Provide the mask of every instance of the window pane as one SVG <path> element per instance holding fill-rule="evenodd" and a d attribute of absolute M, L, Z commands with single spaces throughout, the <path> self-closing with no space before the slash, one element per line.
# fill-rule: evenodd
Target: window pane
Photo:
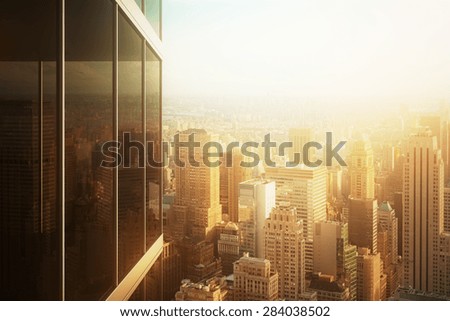
<path fill-rule="evenodd" d="M 113 139 L 113 66 L 112 62 L 113 50 L 113 6 L 110 0 L 66 0 L 66 86 L 65 181 L 66 237 L 66 300 L 91 300 L 104 298 L 114 286 L 114 266 L 115 244 L 114 240 L 113 173 L 112 169 L 100 166 L 102 144 Z"/>
<path fill-rule="evenodd" d="M 61 257 L 60 245 L 61 235 L 58 226 L 60 219 L 57 207 L 57 109 L 56 62 L 57 51 L 56 36 L 57 24 L 56 1 L 50 0 L 45 2 L 29 0 L 26 4 L 27 10 L 23 10 L 24 3 L 13 1 L 3 3 L 0 12 L 0 42 L 2 46 L 0 53 L 0 224 L 0 298 L 10 300 L 60 300 L 61 273 L 59 268 Z"/>
<path fill-rule="evenodd" d="M 146 52 L 146 128 L 147 132 L 148 158 L 157 162 L 161 162 L 161 149 L 160 118 L 161 114 L 160 103 L 160 62 L 148 46 Z M 161 208 L 161 180 L 162 168 L 155 163 L 150 162 L 150 166 L 147 166 L 147 185 L 146 199 L 147 221 L 147 249 L 149 249 L 153 243 L 162 233 Z"/>
<path fill-rule="evenodd" d="M 119 179 L 118 186 L 119 198 L 118 202 L 119 228 L 119 281 L 123 278 L 145 253 L 145 236 L 144 232 L 145 222 L 144 210 L 145 206 L 144 190 L 145 186 L 144 176 L 145 170 L 144 156 L 145 151 L 143 143 L 142 92 L 142 61 L 143 41 L 121 13 L 119 19 L 119 60 L 118 64 L 119 126 L 119 139 L 122 144 L 123 163 L 119 168 Z M 128 135 L 129 141 L 134 143 L 129 143 L 123 138 Z"/>
<path fill-rule="evenodd" d="M 161 37 L 161 14 L 160 16 L 161 10 L 161 0 L 145 0 L 145 5 L 144 7 L 145 11 L 145 15 L 150 23 L 157 34 Z"/>

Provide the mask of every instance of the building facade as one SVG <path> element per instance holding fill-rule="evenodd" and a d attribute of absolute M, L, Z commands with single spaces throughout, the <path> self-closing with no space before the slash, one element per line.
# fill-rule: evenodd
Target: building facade
<path fill-rule="evenodd" d="M 408 141 L 406 159 L 404 164 L 403 217 L 403 286 L 426 292 L 437 292 L 439 287 L 438 271 L 440 239 L 440 235 L 443 231 L 444 203 L 444 169 L 441 152 L 438 148 L 437 139 L 427 128 L 420 128 L 417 133 L 412 135 Z"/>
<path fill-rule="evenodd" d="M 307 273 L 313 271 L 313 227 L 315 222 L 326 220 L 327 176 L 327 171 L 326 167 L 318 167 L 314 168 L 301 165 L 297 167 L 268 167 L 266 170 L 266 178 L 276 181 L 276 205 L 287 204 L 287 203 L 296 208 L 298 219 L 303 221 L 303 234 L 305 238 L 305 268 Z"/>
<path fill-rule="evenodd" d="M 163 247 L 161 211 L 161 171 L 159 166 L 148 166 L 148 159 L 161 160 L 161 7 L 160 0 L 133 1 L 129 0 L 54 0 L 44 1 L 27 0 L 2 4 L 0 16 L 1 40 L 4 47 L 0 54 L 0 143 L 2 147 L 0 177 L 1 184 L 0 203 L 1 254 L 0 295 L 1 299 L 30 300 L 117 300 L 162 298 L 160 257 Z M 113 142 L 109 149 L 105 160 L 104 143 Z M 142 145 L 132 152 L 127 146 Z"/>
<path fill-rule="evenodd" d="M 297 220 L 297 214 L 295 208 L 279 206 L 273 209 L 268 219 L 266 219 L 264 231 L 265 231 L 265 258 L 269 260 L 273 269 L 278 272 L 279 279 L 278 283 L 279 287 L 279 298 L 287 300 L 298 300 L 305 291 L 305 241 L 303 235 L 303 229 L 302 222 Z"/>
<path fill-rule="evenodd" d="M 260 258 L 249 257 L 248 253 L 244 253 L 244 256 L 234 263 L 234 299 L 238 301 L 271 301 L 278 300 L 278 274 L 271 269 L 271 264 L 269 260 Z"/>
<path fill-rule="evenodd" d="M 275 207 L 275 182 L 260 178 L 256 178 L 251 180 L 246 181 L 239 184 L 239 226 L 241 246 L 240 247 L 241 254 L 244 252 L 248 252 L 250 256 L 255 257 L 264 258 L 264 226 L 266 218 L 268 218 L 273 207 Z"/>

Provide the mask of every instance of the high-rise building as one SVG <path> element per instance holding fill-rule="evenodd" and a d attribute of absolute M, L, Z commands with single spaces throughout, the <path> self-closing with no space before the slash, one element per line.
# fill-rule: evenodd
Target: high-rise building
<path fill-rule="evenodd" d="M 443 228 L 444 206 L 444 168 L 440 151 L 437 144 L 437 138 L 426 128 L 420 128 L 417 133 L 412 135 L 408 141 L 406 158 L 404 167 L 403 216 L 403 286 L 409 287 L 426 292 L 437 292 L 439 283 L 438 275 L 440 238 Z"/>
<path fill-rule="evenodd" d="M 179 138 L 180 142 L 188 142 L 190 135 L 193 135 L 195 142 L 200 142 L 200 147 L 193 148 L 193 155 L 189 155 L 189 150 L 186 148 L 180 148 L 179 153 L 179 160 L 184 163 L 184 166 L 175 166 L 176 191 L 175 202 L 173 209 L 176 217 L 185 217 L 186 231 L 187 235 L 196 239 L 212 241 L 214 234 L 214 226 L 222 221 L 222 208 L 220 202 L 220 169 L 216 166 L 209 166 L 202 161 L 203 157 L 203 144 L 212 141 L 212 137 L 205 130 L 197 129 L 189 129 L 179 133 Z M 190 161 L 192 157 L 199 163 L 197 165 Z M 211 162 L 218 160 L 218 158 L 210 157 Z"/>
<path fill-rule="evenodd" d="M 400 272 L 400 265 L 398 253 L 398 219 L 396 218 L 394 209 L 390 206 L 389 202 L 383 202 L 378 209 L 378 218 L 379 222 L 378 233 L 378 251 L 384 266 L 383 270 L 387 277 L 386 292 L 387 297 L 391 297 L 400 284 L 399 276 Z"/>
<path fill-rule="evenodd" d="M 236 223 L 232 222 L 228 222 L 222 232 L 220 233 L 218 241 L 217 240 L 218 255 L 221 259 L 222 263 L 222 271 L 224 275 L 229 275 L 233 273 L 233 263 L 240 258 L 240 244 L 239 229 Z"/>
<path fill-rule="evenodd" d="M 241 166 L 240 163 L 245 159 L 240 150 L 238 149 L 233 149 L 232 151 L 223 154 L 221 167 L 220 168 L 220 198 L 224 215 L 228 214 L 229 220 L 236 223 L 238 222 L 239 204 L 238 200 L 239 198 L 239 183 L 252 179 L 252 169 L 250 168 Z"/>
<path fill-rule="evenodd" d="M 305 290 L 305 241 L 303 237 L 303 229 L 302 222 L 297 220 L 297 214 L 295 208 L 291 207 L 280 206 L 273 209 L 269 217 L 265 223 L 265 258 L 271 262 L 271 268 L 278 272 L 279 279 L 278 284 L 279 289 L 278 294 L 280 299 L 291 300 L 298 300 Z"/>
<path fill-rule="evenodd" d="M 443 228 L 444 232 L 450 233 L 450 186 L 444 188 L 444 217 Z"/>
<path fill-rule="evenodd" d="M 373 151 L 370 142 L 366 140 L 356 140 L 352 145 L 351 151 L 349 157 L 348 165 L 350 180 L 350 196 L 356 199 L 374 199 L 374 160 Z"/>
<path fill-rule="evenodd" d="M 163 250 L 162 256 L 163 268 L 163 300 L 169 301 L 173 299 L 175 294 L 179 289 L 179 285 L 182 278 L 182 271 L 181 256 L 178 251 L 173 240 L 165 240 Z"/>
<path fill-rule="evenodd" d="M 377 213 L 378 206 L 376 199 L 355 199 L 351 197 L 348 200 L 348 219 L 349 239 L 350 243 L 360 247 L 368 247 L 375 255 L 377 252 L 377 240 L 378 220 L 377 218 L 378 212 Z"/>
<path fill-rule="evenodd" d="M 0 164 L 0 254 L 0 297 L 4 299 L 29 300 L 116 300 L 161 298 L 161 253 L 163 249 L 161 210 L 161 168 L 147 166 L 147 155 L 160 161 L 161 131 L 161 79 L 160 0 L 52 0 L 46 1 L 27 0 L 19 2 L 3 3 L 0 18 L 2 49 L 0 53 Z M 112 164 L 112 157 L 103 157 L 103 143 L 112 141 L 125 143 L 121 133 L 129 133 L 135 147 L 132 151 L 122 148 L 124 164 Z M 147 142 L 157 147 L 147 151 Z M 102 160 L 114 166 L 102 166 Z M 110 149 L 106 154 L 114 156 Z"/>
<path fill-rule="evenodd" d="M 439 266 L 438 270 L 439 276 L 439 288 L 437 292 L 443 295 L 450 299 L 450 233 L 445 232 L 440 235 L 440 243 L 439 262 Z"/>
<path fill-rule="evenodd" d="M 244 256 L 234 263 L 234 299 L 238 301 L 273 301 L 278 300 L 278 273 L 273 271 L 269 260 L 260 258 L 249 257 L 248 253 L 244 253 Z"/>
<path fill-rule="evenodd" d="M 289 160 L 294 162 L 294 154 L 296 153 L 300 155 L 300 164 L 303 164 L 306 156 L 312 162 L 315 155 L 310 155 L 311 152 L 308 149 L 308 155 L 304 155 L 303 148 L 307 143 L 312 141 L 313 137 L 312 128 L 291 128 L 288 133 L 289 137 L 289 141 L 294 145 L 289 150 Z"/>
<path fill-rule="evenodd" d="M 356 246 L 348 244 L 348 224 L 339 222 L 327 221 L 323 221 L 315 223 L 314 236 L 314 272 L 332 276 L 338 281 L 348 288 L 349 292 L 349 296 L 348 300 L 356 300 L 356 288 L 357 284 L 356 267 L 356 260 L 357 250 Z"/>
<path fill-rule="evenodd" d="M 449 171 L 448 167 L 449 162 L 448 155 L 449 150 L 448 147 L 449 142 L 448 137 L 448 123 L 443 115 L 435 114 L 424 114 L 419 117 L 419 125 L 423 127 L 428 127 L 431 132 L 432 136 L 435 136 L 437 140 L 437 146 L 441 151 L 441 156 L 444 163 L 444 175 L 445 179 L 449 179 Z"/>
<path fill-rule="evenodd" d="M 186 238 L 176 243 L 177 249 L 181 256 L 181 261 L 182 277 L 190 280 L 194 282 L 199 282 L 212 277 L 220 275 L 222 272 L 222 267 L 220 259 L 216 258 L 214 251 L 214 244 L 203 240 L 201 241 L 197 241 L 187 238 Z"/>
<path fill-rule="evenodd" d="M 241 253 L 247 252 L 253 257 L 264 258 L 264 226 L 266 218 L 268 218 L 273 207 L 275 207 L 275 182 L 260 178 L 256 178 L 251 180 L 246 181 L 239 184 L 239 226 L 241 245 L 240 249 Z"/>
<path fill-rule="evenodd" d="M 305 268 L 307 273 L 313 271 L 313 227 L 315 222 L 326 220 L 326 208 L 327 188 L 326 184 L 327 178 L 327 171 L 326 167 L 318 167 L 314 168 L 301 165 L 297 167 L 286 168 L 280 167 L 268 167 L 266 170 L 266 178 L 276 181 L 276 205 L 289 204 L 296 208 L 298 219 L 303 221 L 303 234 L 305 238 Z"/>
<path fill-rule="evenodd" d="M 358 255 L 356 259 L 357 263 L 357 301 L 378 301 L 382 299 L 381 280 L 382 279 L 380 253 L 375 254 L 371 254 L 369 248 L 358 248 Z"/>
<path fill-rule="evenodd" d="M 402 257 L 403 249 L 403 192 L 395 192 L 394 195 L 394 203 L 392 206 L 395 211 L 396 216 L 398 220 L 398 255 Z"/>

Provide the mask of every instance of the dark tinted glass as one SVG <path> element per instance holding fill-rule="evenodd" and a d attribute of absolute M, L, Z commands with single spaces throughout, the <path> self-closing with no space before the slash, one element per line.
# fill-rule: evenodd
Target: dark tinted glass
<path fill-rule="evenodd" d="M 112 169 L 99 166 L 102 159 L 101 146 L 104 142 L 113 140 L 113 6 L 110 0 L 66 0 L 66 86 L 65 161 L 66 259 L 65 263 L 66 277 L 66 300 L 92 300 L 104 298 L 114 286 L 115 258 L 113 176 Z"/>
<path fill-rule="evenodd" d="M 57 99 L 56 61 L 57 55 L 57 2 L 52 0 L 46 1 L 10 1 L 2 3 L 0 13 L 0 42 L 2 46 L 0 53 L 0 256 L 0 299 L 27 300 L 56 300 L 60 298 L 61 281 L 60 264 L 61 234 L 58 227 L 61 221 L 58 208 L 57 133 L 57 120 L 59 109 Z"/>

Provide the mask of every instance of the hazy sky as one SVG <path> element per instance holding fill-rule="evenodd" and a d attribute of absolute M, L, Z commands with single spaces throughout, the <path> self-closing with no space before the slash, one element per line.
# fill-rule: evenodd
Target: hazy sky
<path fill-rule="evenodd" d="M 189 0 L 164 0 L 163 37 L 165 52 L 164 78 L 166 95 L 223 96 L 231 95 L 262 96 L 366 98 L 387 97 L 413 99 L 417 97 L 450 98 L 450 0 L 401 0 Z"/>

